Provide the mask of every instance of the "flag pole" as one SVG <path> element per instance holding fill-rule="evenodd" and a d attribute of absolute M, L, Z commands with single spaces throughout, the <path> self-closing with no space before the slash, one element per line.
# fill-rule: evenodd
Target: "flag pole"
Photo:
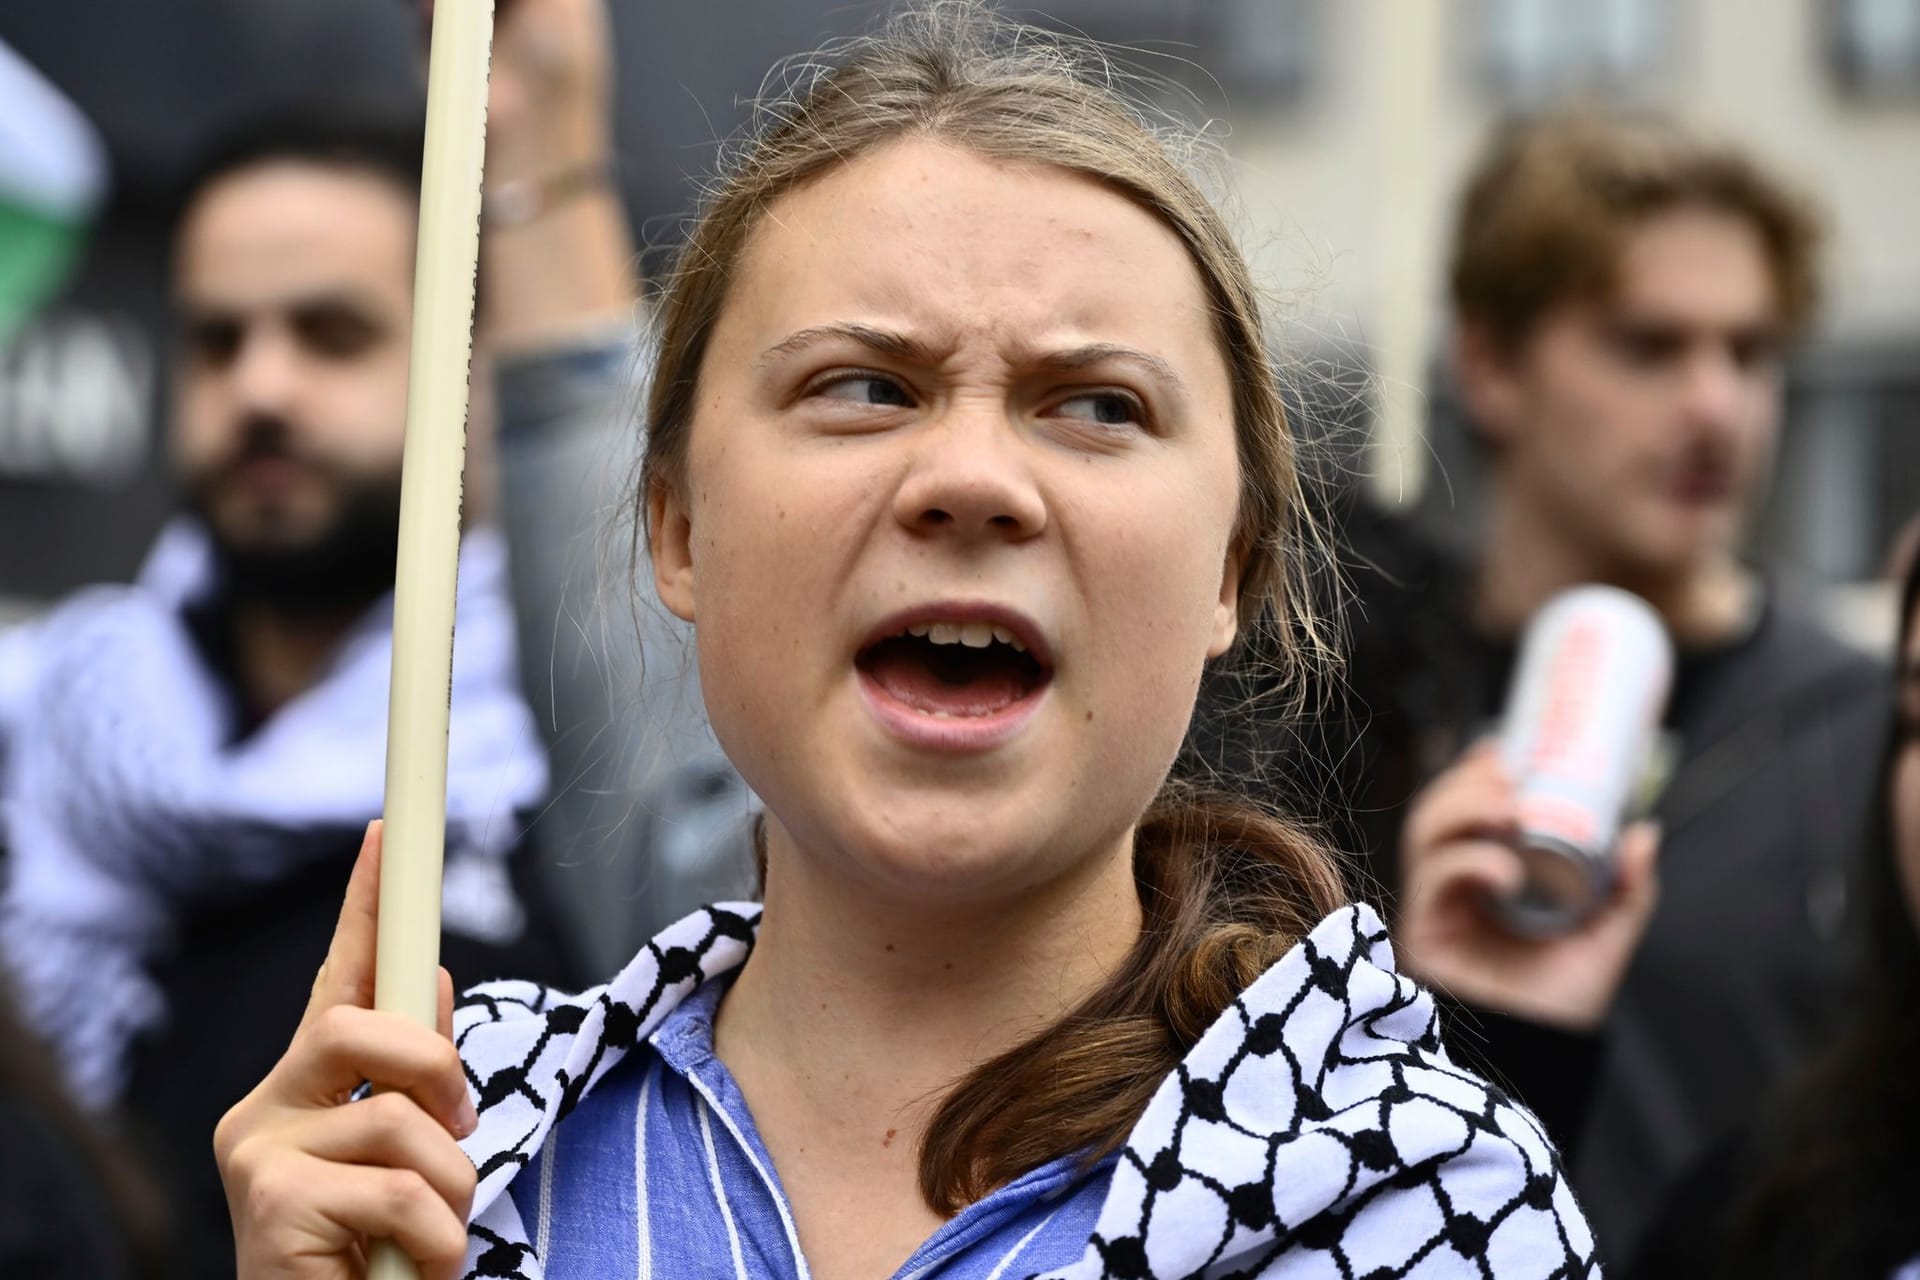
<path fill-rule="evenodd" d="M 374 1006 L 431 1027 L 437 1023 L 437 981 L 452 651 L 465 439 L 494 0 L 437 0 L 433 14 L 416 260 L 410 373 L 396 572 Z M 381 1241 L 370 1259 L 369 1280 L 417 1280 L 417 1268 L 392 1242 Z"/>

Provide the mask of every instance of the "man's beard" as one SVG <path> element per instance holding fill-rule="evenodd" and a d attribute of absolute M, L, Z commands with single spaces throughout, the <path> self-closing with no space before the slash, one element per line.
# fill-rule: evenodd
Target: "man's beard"
<path fill-rule="evenodd" d="M 290 615 L 326 615 L 361 611 L 393 588 L 398 543 L 400 492 L 400 472 L 377 476 L 349 472 L 323 459 L 295 452 L 289 445 L 290 432 L 276 422 L 249 423 L 239 447 L 227 461 L 191 480 L 186 503 L 209 532 L 215 548 L 223 591 L 229 604 L 252 604 Z M 215 499 L 243 464 L 262 457 L 296 458 L 301 465 L 324 472 L 330 479 L 337 506 L 324 527 L 297 539 L 280 538 L 269 532 L 240 539 L 221 527 L 214 513 Z"/>

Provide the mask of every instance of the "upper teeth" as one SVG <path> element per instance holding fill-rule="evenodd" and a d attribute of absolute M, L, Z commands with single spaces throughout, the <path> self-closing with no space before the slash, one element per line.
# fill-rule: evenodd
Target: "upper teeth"
<path fill-rule="evenodd" d="M 972 648 L 984 648 L 995 641 L 1008 645 L 1018 652 L 1025 653 L 1026 648 L 1016 635 L 1006 628 L 982 622 L 933 622 L 910 625 L 906 631 L 911 636 L 925 638 L 935 645 L 959 644 Z"/>

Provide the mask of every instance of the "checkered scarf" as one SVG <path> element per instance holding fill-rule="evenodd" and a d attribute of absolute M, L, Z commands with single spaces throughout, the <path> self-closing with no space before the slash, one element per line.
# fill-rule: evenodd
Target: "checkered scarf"
<path fill-rule="evenodd" d="M 1496 1089 L 1448 1060 L 1430 997 L 1395 971 L 1385 928 L 1367 906 L 1348 906 L 1327 917 L 1230 1006 L 1161 1085 L 1128 1139 L 1082 1259 L 1040 1280 L 1172 1280 L 1176 1277 L 1419 1277 L 1423 1280 L 1541 1280 L 1598 1275 L 1592 1237 L 1553 1150 L 1533 1118 Z M 525 983 L 493 983 L 470 992 L 455 1015 L 455 1032 L 480 1112 L 480 1126 L 464 1145 L 479 1172 L 465 1275 L 536 1280 L 544 1269 L 507 1188 L 557 1123 L 700 982 L 739 966 L 752 946 L 759 908 L 737 904 L 706 909 L 662 933 L 606 987 L 567 998 Z"/>

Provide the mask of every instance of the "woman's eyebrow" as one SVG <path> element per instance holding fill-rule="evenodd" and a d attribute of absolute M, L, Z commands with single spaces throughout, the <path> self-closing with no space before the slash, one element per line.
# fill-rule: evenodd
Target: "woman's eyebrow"
<path fill-rule="evenodd" d="M 835 340 L 851 341 L 896 360 L 926 364 L 937 363 L 937 357 L 931 348 L 919 340 L 897 333 L 863 324 L 847 322 L 812 326 L 799 330 L 764 351 L 755 366 L 761 369 L 778 359 L 796 354 L 812 346 Z"/>
<path fill-rule="evenodd" d="M 1168 361 L 1156 355 L 1134 348 L 1115 344 L 1095 343 L 1060 351 L 1043 353 L 1034 357 L 1033 362 L 1038 367 L 1052 371 L 1073 371 L 1104 363 L 1121 363 L 1134 365 L 1163 384 L 1174 395 L 1183 398 L 1188 394 L 1185 384 Z"/>
<path fill-rule="evenodd" d="M 923 364 L 937 364 L 940 356 L 929 346 L 918 339 L 865 324 L 842 322 L 807 327 L 794 333 L 764 351 L 756 364 L 762 368 L 778 359 L 797 354 L 814 345 L 836 340 L 850 341 L 897 360 Z M 1036 354 L 1029 359 L 1034 366 L 1051 371 L 1074 371 L 1110 361 L 1134 365 L 1161 382 L 1174 394 L 1185 397 L 1187 387 L 1168 361 L 1148 352 L 1118 344 L 1094 343 L 1063 350 Z"/>

